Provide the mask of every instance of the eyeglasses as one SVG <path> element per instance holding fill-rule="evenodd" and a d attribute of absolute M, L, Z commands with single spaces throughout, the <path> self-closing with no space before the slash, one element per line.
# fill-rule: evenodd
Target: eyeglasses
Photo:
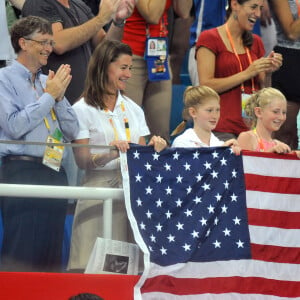
<path fill-rule="evenodd" d="M 25 38 L 24 36 L 25 41 L 26 40 L 32 41 L 37 43 L 43 47 L 48 46 L 54 47 L 56 43 L 52 40 L 48 41 L 50 40 L 46 40 L 40 41 L 29 38 Z"/>

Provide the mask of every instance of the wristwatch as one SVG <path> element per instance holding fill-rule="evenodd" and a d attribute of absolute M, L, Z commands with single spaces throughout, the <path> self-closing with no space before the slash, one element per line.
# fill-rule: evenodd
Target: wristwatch
<path fill-rule="evenodd" d="M 112 22 L 116 27 L 123 28 L 126 22 L 126 19 L 123 19 L 122 21 L 118 23 L 114 20 L 112 20 Z"/>

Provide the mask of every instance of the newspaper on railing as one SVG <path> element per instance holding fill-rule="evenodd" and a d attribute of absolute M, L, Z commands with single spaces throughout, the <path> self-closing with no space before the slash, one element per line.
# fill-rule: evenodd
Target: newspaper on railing
<path fill-rule="evenodd" d="M 114 240 L 102 238 L 98 237 L 95 243 L 86 268 L 84 273 L 93 274 L 99 274 L 116 273 L 121 274 L 136 275 L 138 274 L 139 252 L 139 248 L 136 244 L 130 243 Z"/>

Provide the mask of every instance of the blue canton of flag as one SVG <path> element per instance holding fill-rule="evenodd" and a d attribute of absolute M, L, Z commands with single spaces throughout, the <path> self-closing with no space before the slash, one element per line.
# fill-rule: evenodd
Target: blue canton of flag
<path fill-rule="evenodd" d="M 136 220 L 139 231 L 150 253 L 150 261 L 162 266 L 191 261 L 198 262 L 250 258 L 250 241 L 247 216 L 245 188 L 242 158 L 233 154 L 230 148 L 225 147 L 209 148 L 169 148 L 157 154 L 152 147 L 146 147 L 132 145 L 127 154 L 127 158 L 130 183 L 130 193 L 131 209 Z"/>

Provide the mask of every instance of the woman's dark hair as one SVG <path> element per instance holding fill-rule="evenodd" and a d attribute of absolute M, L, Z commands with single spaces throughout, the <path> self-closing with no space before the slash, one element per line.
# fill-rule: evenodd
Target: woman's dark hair
<path fill-rule="evenodd" d="M 242 36 L 243 44 L 246 47 L 251 48 L 251 47 L 253 43 L 253 35 L 251 31 L 245 31 Z M 229 18 L 232 13 L 231 2 L 231 0 L 228 0 L 228 7 L 227 5 L 226 15 L 227 19 Z M 241 5 L 242 5 L 250 0 L 237 0 L 237 2 Z"/>
<path fill-rule="evenodd" d="M 92 55 L 89 62 L 87 72 L 83 94 L 86 103 L 96 108 L 100 107 L 102 109 L 106 108 L 106 107 L 103 101 L 103 96 L 111 93 L 107 90 L 108 81 L 108 69 L 110 64 L 118 59 L 122 55 L 128 55 L 132 56 L 132 51 L 130 47 L 126 44 L 113 40 L 105 40 L 97 46 Z"/>
<path fill-rule="evenodd" d="M 12 26 L 10 30 L 11 40 L 12 45 L 16 53 L 18 53 L 21 49 L 20 45 L 19 44 L 19 39 L 23 37 L 28 38 L 30 38 L 33 34 L 37 33 L 48 34 L 53 35 L 52 28 L 52 26 L 50 22 L 43 18 L 35 16 L 30 16 L 19 19 Z"/>

